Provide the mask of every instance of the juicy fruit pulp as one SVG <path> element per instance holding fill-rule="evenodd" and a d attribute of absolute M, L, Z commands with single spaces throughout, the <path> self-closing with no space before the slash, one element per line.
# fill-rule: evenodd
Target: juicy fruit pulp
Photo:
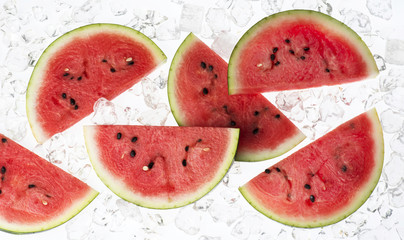
<path fill-rule="evenodd" d="M 36 65 L 31 77 L 27 92 L 27 113 L 32 130 L 37 141 L 42 143 L 56 133 L 61 132 L 73 125 L 92 112 L 93 104 L 101 97 L 112 99 L 133 85 L 163 62 L 166 58 L 162 51 L 149 39 L 139 32 L 127 27 L 111 24 L 93 24 L 76 29 L 55 40 L 44 52 Z"/>
<path fill-rule="evenodd" d="M 85 126 L 84 130 L 87 149 L 94 168 L 101 180 L 116 194 L 126 200 L 145 207 L 154 208 L 173 208 L 183 206 L 199 199 L 211 190 L 224 177 L 232 162 L 236 150 L 239 133 L 239 129 L 220 128 L 137 126 L 103 125 L 101 126 Z"/>
<path fill-rule="evenodd" d="M 323 226 L 337 222 L 348 216 L 361 206 L 369 196 L 378 182 L 382 169 L 384 154 L 383 138 L 382 131 L 376 111 L 372 109 L 341 125 L 329 133 L 263 172 L 240 188 L 240 190 L 249 203 L 259 211 L 271 218 L 285 224 L 301 227 L 316 227 Z"/>
<path fill-rule="evenodd" d="M 356 81 L 377 75 L 378 71 L 374 58 L 365 44 L 356 33 L 342 23 L 324 14 L 318 12 L 305 10 L 292 10 L 272 15 L 263 19 L 246 32 L 233 50 L 229 63 L 229 94 L 242 94 L 318 87 L 324 85 L 333 85 Z"/>
<path fill-rule="evenodd" d="M 229 127 L 240 128 L 240 138 L 236 156 L 236 160 L 247 161 L 257 161 L 275 157 L 289 150 L 302 141 L 305 137 L 293 124 L 290 120 L 277 109 L 262 95 L 256 94 L 229 96 L 227 88 L 227 63 L 200 40 L 191 33 L 178 49 L 171 65 L 168 82 L 168 92 L 171 109 L 179 126 L 196 126 Z"/>
<path fill-rule="evenodd" d="M 6 231 L 21 233 L 42 231 L 59 225 L 70 219 L 79 212 L 99 194 L 84 183 L 14 142 L 10 139 L 0 134 L 0 228 Z"/>

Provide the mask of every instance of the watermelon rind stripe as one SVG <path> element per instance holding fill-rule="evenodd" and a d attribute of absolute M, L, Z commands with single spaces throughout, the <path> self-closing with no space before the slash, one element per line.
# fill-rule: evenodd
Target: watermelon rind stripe
<path fill-rule="evenodd" d="M 360 52 L 368 67 L 368 77 L 372 78 L 378 75 L 379 71 L 372 54 L 369 49 L 358 34 L 346 25 L 343 23 L 327 15 L 317 11 L 296 9 L 298 10 L 290 10 L 274 14 L 262 19 L 249 29 L 240 39 L 233 50 L 229 61 L 228 72 L 228 86 L 230 95 L 238 93 L 239 86 L 237 81 L 238 75 L 240 75 L 238 68 L 240 56 L 239 56 L 244 48 L 255 36 L 259 35 L 262 30 L 265 30 L 266 26 L 276 24 L 276 20 L 282 20 L 283 18 L 304 17 L 312 19 L 316 19 L 318 24 L 322 25 L 326 31 L 332 31 L 339 34 L 341 36 L 346 39 L 346 41 L 354 45 L 356 49 Z"/>
<path fill-rule="evenodd" d="M 99 193 L 93 189 L 89 187 L 88 192 L 81 198 L 75 199 L 69 207 L 64 210 L 64 212 L 55 217 L 50 219 L 47 221 L 39 222 L 31 224 L 28 224 L 16 222 L 10 222 L 0 217 L 0 230 L 16 234 L 21 234 L 38 232 L 48 230 L 63 224 L 75 216 L 80 212 L 94 200 Z"/>
<path fill-rule="evenodd" d="M 97 132 L 97 126 L 84 126 L 83 129 L 86 147 L 90 160 L 95 171 L 98 176 L 107 187 L 119 197 L 127 201 L 143 207 L 154 209 L 168 209 L 181 207 L 189 204 L 201 198 L 214 188 L 218 184 L 228 171 L 232 164 L 237 147 L 239 135 L 239 129 L 232 128 L 228 128 L 229 133 L 230 132 L 227 146 L 227 150 L 223 157 L 222 165 L 218 170 L 217 168 L 216 176 L 213 178 L 197 191 L 188 195 L 184 195 L 181 199 L 175 199 L 177 200 L 168 202 L 166 198 L 146 197 L 132 192 L 124 183 L 117 180 L 105 167 L 102 163 L 99 154 L 100 150 L 98 150 L 104 146 L 98 146 L 95 136 Z"/>
<path fill-rule="evenodd" d="M 367 185 L 358 192 L 351 204 L 342 209 L 332 217 L 321 219 L 317 219 L 317 221 L 309 221 L 305 219 L 301 221 L 297 220 L 287 219 L 272 212 L 261 204 L 259 199 L 250 191 L 247 184 L 240 187 L 239 190 L 248 203 L 257 210 L 268 217 L 274 220 L 287 225 L 296 227 L 309 228 L 321 227 L 336 223 L 344 219 L 353 213 L 363 205 L 372 193 L 380 178 L 384 160 L 384 144 L 383 133 L 379 118 L 376 109 L 372 108 L 366 114 L 372 125 L 372 133 L 375 144 L 374 154 L 375 166 L 372 174 Z M 266 200 L 270 202 L 270 199 Z"/>
<path fill-rule="evenodd" d="M 142 33 L 132 28 L 117 24 L 103 23 L 97 23 L 83 26 L 66 33 L 61 36 L 51 43 L 44 51 L 36 64 L 32 74 L 27 88 L 26 99 L 26 109 L 28 120 L 34 136 L 38 143 L 42 143 L 51 137 L 41 126 L 42 119 L 39 119 L 35 110 L 37 105 L 36 104 L 39 90 L 40 90 L 44 73 L 43 69 L 45 69 L 53 54 L 57 52 L 64 47 L 65 44 L 72 41 L 76 38 L 81 38 L 99 32 L 103 32 L 120 33 L 138 41 L 143 43 L 154 56 L 156 64 L 159 65 L 165 62 L 166 56 L 158 46 L 146 36 Z"/>

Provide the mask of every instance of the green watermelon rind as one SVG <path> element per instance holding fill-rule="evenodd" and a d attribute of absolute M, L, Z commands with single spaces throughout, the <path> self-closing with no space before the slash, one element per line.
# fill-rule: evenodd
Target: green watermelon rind
<path fill-rule="evenodd" d="M 283 224 L 295 227 L 306 228 L 311 228 L 322 227 L 336 223 L 346 218 L 352 214 L 365 203 L 372 193 L 380 178 L 383 166 L 384 158 L 384 142 L 382 129 L 378 115 L 375 109 L 372 109 L 367 112 L 368 117 L 372 123 L 373 132 L 373 137 L 376 147 L 374 156 L 376 164 L 371 178 L 365 188 L 363 188 L 360 194 L 356 195 L 355 200 L 350 205 L 343 209 L 334 217 L 320 220 L 313 222 L 308 222 L 307 220 L 301 221 L 293 221 L 279 216 L 266 209 L 259 204 L 259 200 L 254 197 L 249 191 L 247 185 L 239 186 L 239 190 L 248 203 L 258 211 L 270 218 Z"/>
<path fill-rule="evenodd" d="M 187 126 L 186 120 L 177 102 L 176 93 L 175 95 L 176 79 L 177 77 L 175 76 L 176 70 L 180 65 L 182 60 L 182 56 L 186 53 L 195 41 L 200 40 L 191 32 L 184 40 L 174 56 L 170 67 L 168 79 L 167 83 L 167 87 L 169 103 L 174 118 L 179 126 Z M 236 161 L 253 162 L 261 161 L 277 157 L 285 153 L 303 141 L 306 137 L 300 130 L 296 129 L 296 134 L 292 137 L 278 146 L 274 149 L 268 149 L 259 151 L 253 150 L 251 151 L 237 152 L 235 159 Z"/>
<path fill-rule="evenodd" d="M 123 182 L 117 180 L 103 165 L 100 160 L 98 152 L 99 147 L 94 139 L 95 130 L 96 126 L 84 126 L 83 129 L 86 147 L 92 165 L 96 173 L 103 183 L 113 192 L 122 199 L 140 206 L 152 209 L 169 209 L 181 207 L 187 205 L 200 199 L 213 189 L 223 178 L 231 167 L 237 148 L 239 136 L 239 129 L 233 128 L 227 128 L 230 132 L 229 142 L 227 147 L 227 151 L 223 158 L 224 160 L 221 168 L 217 170 L 216 177 L 212 179 L 209 183 L 205 184 L 205 187 L 201 188 L 196 192 L 191 195 L 185 196 L 180 200 L 176 201 L 168 202 L 164 199 L 148 198 L 139 194 L 133 193 L 127 188 Z"/>
<path fill-rule="evenodd" d="M 74 217 L 78 214 L 85 208 L 97 197 L 99 193 L 90 187 L 88 193 L 81 198 L 75 200 L 76 204 L 71 205 L 69 208 L 65 209 L 65 213 L 61 214 L 56 218 L 50 219 L 47 223 L 42 222 L 35 224 L 29 225 L 16 222 L 14 224 L 10 224 L 6 221 L 0 218 L 0 230 L 11 233 L 18 234 L 34 233 L 51 229 L 61 225 L 65 223 Z"/>
<path fill-rule="evenodd" d="M 367 46 L 358 34 L 346 25 L 338 20 L 320 12 L 309 10 L 290 10 L 274 14 L 264 18 L 251 27 L 240 39 L 233 50 L 229 60 L 228 73 L 228 82 L 229 94 L 237 94 L 237 75 L 239 75 L 237 68 L 241 53 L 243 49 L 255 36 L 259 35 L 262 30 L 264 30 L 267 25 L 273 24 L 277 19 L 288 18 L 295 16 L 301 16 L 313 19 L 317 19 L 319 24 L 320 24 L 328 31 L 338 32 L 338 34 L 346 39 L 346 41 L 352 43 L 359 51 L 367 63 L 368 69 L 368 77 L 371 78 L 377 76 L 379 72 L 378 68 L 372 54 Z"/>
<path fill-rule="evenodd" d="M 83 34 L 89 35 L 98 31 L 104 32 L 107 31 L 114 33 L 119 32 L 129 37 L 141 41 L 153 53 L 157 65 L 164 63 L 167 57 L 159 47 L 155 43 L 142 33 L 129 27 L 117 24 L 103 23 L 98 23 L 82 26 L 64 34 L 52 42 L 44 51 L 37 62 L 30 78 L 26 93 L 26 110 L 29 123 L 35 138 L 39 143 L 45 142 L 49 137 L 40 125 L 40 122 L 35 111 L 37 94 L 41 87 L 41 80 L 44 73 L 42 70 L 45 69 L 47 64 L 54 53 L 63 48 L 63 46 Z"/>

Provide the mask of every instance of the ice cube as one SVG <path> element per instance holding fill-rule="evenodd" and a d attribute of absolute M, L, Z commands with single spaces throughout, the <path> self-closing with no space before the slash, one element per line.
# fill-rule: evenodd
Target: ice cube
<path fill-rule="evenodd" d="M 152 125 L 163 126 L 165 123 L 170 112 L 169 109 L 165 103 L 159 103 L 156 108 L 156 109 L 143 112 L 139 113 L 137 117 L 137 121 L 144 125 Z"/>
<path fill-rule="evenodd" d="M 404 40 L 396 38 L 390 38 L 386 40 L 385 55 L 386 62 L 393 64 L 400 65 L 404 65 Z"/>
<path fill-rule="evenodd" d="M 219 237 L 215 237 L 204 235 L 203 235 L 197 240 L 221 240 L 221 238 Z"/>
<path fill-rule="evenodd" d="M 227 188 L 220 192 L 220 194 L 223 198 L 228 204 L 232 204 L 236 202 L 240 197 L 240 195 L 238 191 L 234 191 L 230 189 Z"/>
<path fill-rule="evenodd" d="M 214 200 L 210 198 L 209 198 L 206 197 L 202 198 L 194 203 L 193 206 L 194 209 L 200 211 L 207 211 L 214 201 Z"/>
<path fill-rule="evenodd" d="M 230 8 L 234 3 L 235 0 L 216 0 L 218 1 L 214 4 L 218 7 L 221 8 L 230 9 Z"/>
<path fill-rule="evenodd" d="M 180 23 L 180 30 L 183 31 L 197 33 L 201 32 L 202 28 L 202 24 L 204 16 L 204 7 L 198 5 L 190 4 L 184 4 L 182 8 L 179 25 Z"/>
<path fill-rule="evenodd" d="M 370 13 L 375 16 L 387 20 L 391 19 L 393 13 L 392 8 L 391 0 L 367 0 L 366 5 Z"/>
<path fill-rule="evenodd" d="M 399 111 L 404 111 L 404 103 L 403 105 L 404 99 L 404 87 L 397 87 L 390 92 L 384 95 L 383 98 L 384 102 L 394 110 Z"/>
<path fill-rule="evenodd" d="M 209 213 L 215 222 L 223 222 L 227 224 L 229 226 L 239 219 L 244 215 L 244 211 L 242 207 L 238 205 L 231 205 L 214 202 L 208 210 Z"/>
<path fill-rule="evenodd" d="M 156 29 L 156 37 L 157 39 L 162 41 L 167 40 L 176 40 L 180 38 L 180 31 L 179 26 L 176 20 L 174 19 L 167 19 L 169 20 L 165 21 L 158 25 L 158 26 Z"/>
<path fill-rule="evenodd" d="M 298 122 L 302 122 L 305 118 L 305 112 L 302 107 L 302 103 L 298 104 L 291 109 L 289 118 L 294 121 Z"/>
<path fill-rule="evenodd" d="M 332 231 L 334 239 L 343 239 L 355 236 L 359 231 L 358 226 L 351 222 L 346 221 L 342 221 L 336 224 L 332 225 L 331 226 Z"/>
<path fill-rule="evenodd" d="M 140 223 L 141 222 L 143 221 L 142 215 L 139 209 L 139 207 L 122 199 L 117 199 L 116 202 L 116 204 L 120 212 L 127 218 L 132 219 Z"/>
<path fill-rule="evenodd" d="M 307 120 L 311 121 L 309 122 L 315 123 L 319 121 L 320 119 L 320 115 L 318 109 L 315 107 L 307 107 L 304 109 Z"/>
<path fill-rule="evenodd" d="M 383 71 L 386 70 L 385 59 L 384 61 L 383 57 L 377 54 L 375 54 L 373 55 L 377 66 L 379 71 Z"/>
<path fill-rule="evenodd" d="M 264 223 L 263 225 L 264 220 L 261 216 L 251 213 L 249 213 L 249 214 L 243 217 L 240 221 L 235 224 L 231 231 L 231 235 L 237 238 L 238 239 L 257 239 L 258 235 L 262 234 L 264 227 Z"/>
<path fill-rule="evenodd" d="M 225 9 L 221 8 L 209 8 L 209 9 L 206 15 L 206 21 L 209 26 L 213 32 L 213 33 L 218 34 L 222 32 L 226 32 L 230 31 L 230 22 Z"/>
<path fill-rule="evenodd" d="M 104 98 L 100 98 L 94 105 L 94 113 L 91 119 L 94 124 L 102 125 L 103 124 L 115 124 L 118 118 L 115 112 L 115 107 L 113 103 Z"/>
<path fill-rule="evenodd" d="M 390 206 L 397 208 L 401 208 L 404 207 L 404 180 L 402 180 L 398 185 L 397 183 L 397 187 L 393 188 L 390 189 L 388 193 L 389 200 Z"/>
<path fill-rule="evenodd" d="M 65 227 L 67 235 L 67 239 L 70 240 L 78 240 L 87 239 L 89 235 L 90 231 L 90 227 L 92 223 L 92 217 L 91 213 L 88 208 L 86 209 L 85 209 L 79 214 L 75 217 L 66 223 Z"/>
<path fill-rule="evenodd" d="M 301 99 L 298 91 L 294 91 L 296 92 L 286 92 L 288 93 L 282 92 L 278 93 L 276 97 L 276 104 L 281 110 L 288 111 L 288 112 L 301 101 Z"/>
<path fill-rule="evenodd" d="M 127 13 L 127 9 L 125 4 L 122 4 L 122 2 L 116 1 L 115 2 L 114 0 L 109 3 L 110 9 L 113 15 L 116 16 L 121 16 L 126 14 Z"/>
<path fill-rule="evenodd" d="M 202 219 L 200 212 L 195 211 L 192 207 L 188 206 L 183 208 L 178 212 L 178 213 L 175 219 L 175 226 L 179 229 L 190 235 L 194 235 L 198 233 L 200 231 L 200 227 Z"/>
<path fill-rule="evenodd" d="M 143 78 L 141 82 L 143 93 L 145 104 L 149 107 L 153 109 L 156 109 L 160 101 L 160 94 L 156 91 L 158 91 L 158 87 L 151 78 Z"/>
<path fill-rule="evenodd" d="M 261 0 L 261 7 L 264 12 L 268 15 L 270 15 L 274 13 L 279 12 L 281 9 L 283 4 L 283 0 Z"/>
<path fill-rule="evenodd" d="M 369 17 L 361 12 L 355 10 L 349 9 L 350 10 L 343 9 L 339 11 L 341 12 L 340 13 L 343 17 L 343 22 L 353 29 L 355 31 L 359 33 L 369 33 L 371 30 L 371 25 Z"/>
<path fill-rule="evenodd" d="M 404 87 L 404 69 L 398 68 L 391 68 L 387 76 L 381 76 L 379 79 L 379 87 L 380 91 L 384 92 L 388 92 L 398 87 Z"/>
<path fill-rule="evenodd" d="M 27 51 L 25 48 L 19 47 L 15 47 L 17 48 L 10 48 L 8 51 L 5 61 L 5 65 L 8 69 L 9 71 L 14 72 L 21 72 L 27 69 L 30 60 L 28 56 Z"/>
<path fill-rule="evenodd" d="M 232 7 L 230 12 L 234 23 L 239 26 L 242 27 L 246 26 L 251 19 L 253 17 L 254 13 L 252 6 L 250 2 L 245 0 L 236 0 L 234 5 Z"/>
<path fill-rule="evenodd" d="M 92 23 L 94 20 L 95 16 L 96 16 L 101 13 L 101 1 L 99 0 L 88 0 L 85 2 L 80 6 L 74 9 L 73 10 L 72 15 L 72 19 L 77 22 L 82 23 L 80 22 L 88 23 Z"/>
<path fill-rule="evenodd" d="M 36 20 L 40 22 L 42 22 L 48 19 L 48 17 L 44 10 L 45 9 L 41 6 L 36 6 L 32 7 L 32 9 L 33 15 Z"/>
<path fill-rule="evenodd" d="M 403 115 L 398 112 L 396 112 L 391 109 L 386 109 L 388 110 L 383 111 L 380 115 L 381 122 L 383 129 L 386 133 L 394 133 L 398 131 L 403 127 L 404 119 L 404 115 Z"/>
<path fill-rule="evenodd" d="M 295 1 L 292 5 L 293 8 L 298 9 L 304 9 L 317 10 L 319 6 L 317 0 L 295 0 Z"/>
<path fill-rule="evenodd" d="M 400 154 L 396 152 L 392 152 L 390 156 L 390 160 L 386 163 L 382 171 L 383 177 L 387 182 L 389 186 L 393 186 L 394 187 L 398 185 L 404 178 L 403 179 L 404 165 L 404 157 Z"/>
<path fill-rule="evenodd" d="M 238 37 L 231 33 L 227 32 L 223 32 L 218 34 L 218 35 L 214 40 L 211 46 L 212 50 L 213 50 L 218 54 L 225 59 L 229 59 L 233 49 L 236 44 L 238 40 Z"/>

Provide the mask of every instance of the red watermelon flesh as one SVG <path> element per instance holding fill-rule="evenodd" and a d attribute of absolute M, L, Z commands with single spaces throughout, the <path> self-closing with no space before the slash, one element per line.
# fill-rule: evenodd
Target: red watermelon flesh
<path fill-rule="evenodd" d="M 207 193 L 224 177 L 232 162 L 237 146 L 239 129 L 223 128 L 177 127 L 114 125 L 101 125 L 99 126 L 85 126 L 84 130 L 87 149 L 93 166 L 100 179 L 115 193 L 122 198 L 139 205 L 151 208 L 171 208 L 183 206 L 197 200 Z"/>
<path fill-rule="evenodd" d="M 229 64 L 229 94 L 243 94 L 306 88 L 340 84 L 360 80 L 377 75 L 378 71 L 374 58 L 365 44 L 355 32 L 342 23 L 329 16 L 318 12 L 305 10 L 292 10 L 272 15 L 263 19 L 246 32 L 232 52 Z"/>
<path fill-rule="evenodd" d="M 324 136 L 261 173 L 239 189 L 247 200 L 247 201 L 259 211 L 271 218 L 285 224 L 301 227 L 319 227 L 337 222 L 348 216 L 362 205 L 370 195 L 379 180 L 383 164 L 384 151 L 382 131 L 376 111 L 372 109 L 343 124 Z"/>
<path fill-rule="evenodd" d="M 131 87 L 165 60 L 165 56 L 161 51 L 152 41 L 142 34 L 130 28 L 112 24 L 93 24 L 76 29 L 64 35 L 51 44 L 44 52 L 38 62 L 32 74 L 27 92 L 27 113 L 35 138 L 41 143 L 56 133 L 61 132 L 73 125 L 92 112 L 94 103 L 101 97 L 111 100 L 124 91 Z"/>
<path fill-rule="evenodd" d="M 227 63 L 194 35 L 191 33 L 180 46 L 172 62 L 168 82 L 168 92 L 171 109 L 178 124 L 182 126 L 203 126 L 240 128 L 240 138 L 236 156 L 236 160 L 247 161 L 257 161 L 275 157 L 291 149 L 305 138 L 298 128 L 263 96 L 259 94 L 239 95 L 232 96 L 228 95 L 227 78 Z"/>
<path fill-rule="evenodd" d="M 45 160 L 19 145 L 10 139 L 0 134 L 0 213 L 0 229 L 7 231 L 19 233 L 42 231 L 57 226 L 68 220 L 78 213 L 96 197 L 98 193 L 84 183 Z"/>

